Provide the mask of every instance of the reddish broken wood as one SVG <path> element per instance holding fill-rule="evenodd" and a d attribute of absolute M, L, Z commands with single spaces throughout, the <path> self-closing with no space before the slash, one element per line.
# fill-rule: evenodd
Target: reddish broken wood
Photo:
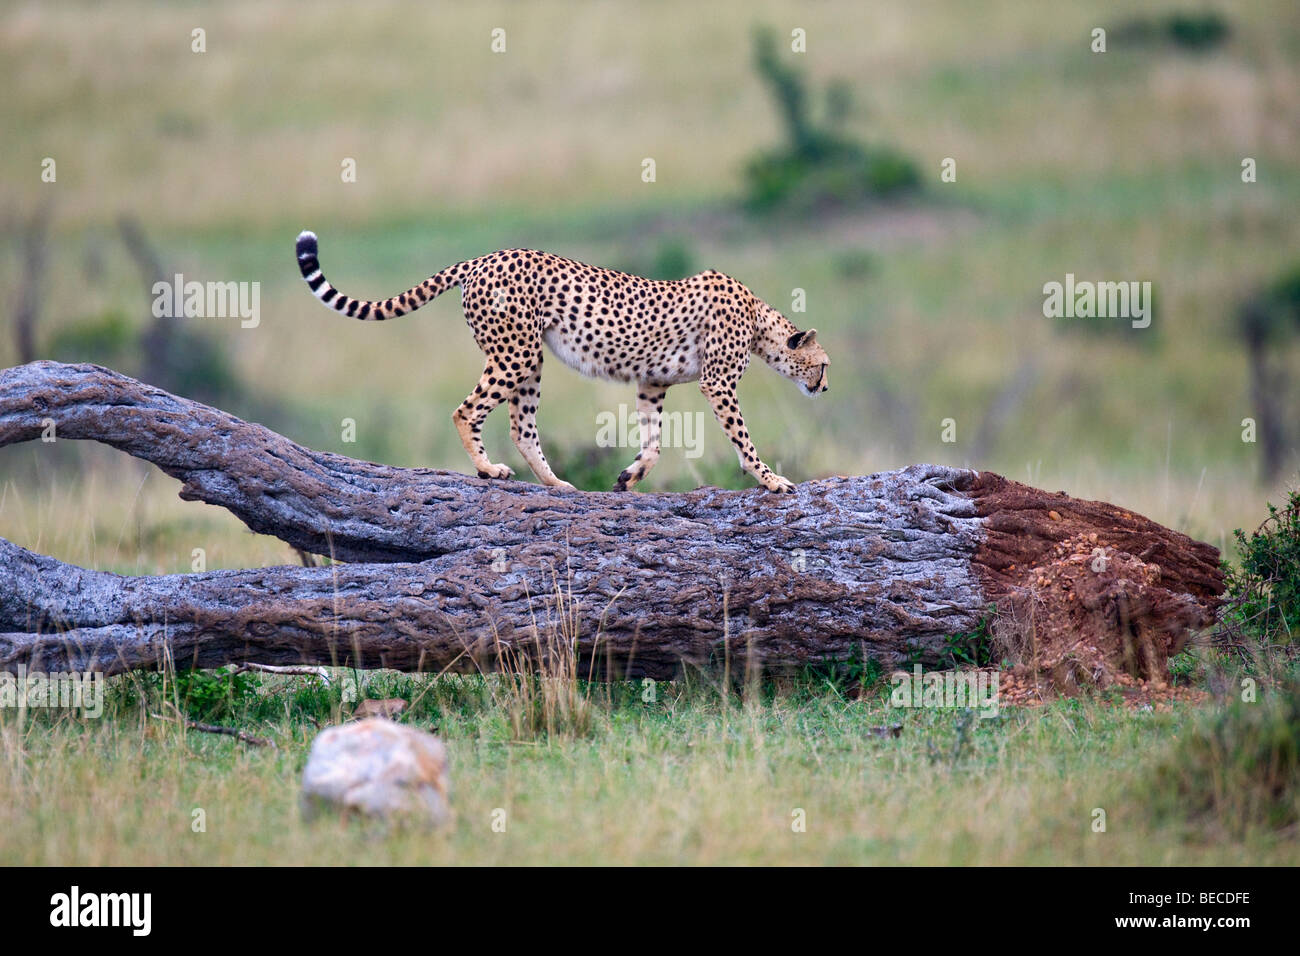
<path fill-rule="evenodd" d="M 807 481 L 792 495 L 704 488 L 685 494 L 565 492 L 517 481 L 488 481 L 452 472 L 389 467 L 304 448 L 265 428 L 95 366 L 37 362 L 0 372 L 0 446 L 35 439 L 51 420 L 58 438 L 99 441 L 151 462 L 182 482 L 181 497 L 226 507 L 257 532 L 275 535 L 298 549 L 356 563 L 133 577 L 76 568 L 0 540 L 0 669 L 123 671 L 157 666 L 168 656 L 179 666 L 326 664 L 433 671 L 494 670 L 504 649 L 536 659 L 540 648 L 572 648 L 593 676 L 676 677 L 684 667 L 722 664 L 780 669 L 869 654 L 889 666 L 913 658 L 940 664 L 949 635 L 972 632 L 992 615 L 998 635 L 1012 651 L 1037 652 L 1049 641 L 1078 680 L 1097 670 L 1090 647 L 1106 647 L 1108 665 L 1154 675 L 1193 630 L 1211 623 L 1223 582 L 1216 549 L 1118 507 L 1034 489 L 989 473 L 927 464 L 870 476 Z"/>

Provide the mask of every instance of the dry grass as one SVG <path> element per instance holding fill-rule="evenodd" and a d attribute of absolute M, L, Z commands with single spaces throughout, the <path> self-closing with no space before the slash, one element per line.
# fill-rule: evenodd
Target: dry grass
<path fill-rule="evenodd" d="M 578 654 L 581 621 L 580 604 L 573 596 L 570 581 L 560 582 L 557 576 L 553 593 L 545 598 L 542 621 L 534 619 L 532 640 L 509 643 L 498 639 L 496 646 L 497 673 L 484 676 L 493 705 L 508 715 L 515 741 L 551 740 L 557 737 L 583 737 L 592 729 L 593 717 L 589 686 L 590 669 L 583 667 Z"/>
<path fill-rule="evenodd" d="M 1133 14 L 1133 3 L 1115 2 L 1057 9 L 1004 0 L 869 9 L 849 0 L 792 8 L 780 2 L 701 4 L 672 0 L 648 10 L 633 3 L 524 4 L 496 2 L 449 8 L 397 2 L 370 3 L 363 18 L 339 2 L 263 4 L 247 0 L 200 9 L 146 2 L 113 5 L 14 3 L 2 13 L 0 78 L 10 93 L 0 110 L 4 126 L 23 146 L 0 159 L 8 199 L 27 195 L 41 156 L 60 158 L 63 216 L 82 223 L 105 222 L 121 208 L 140 210 L 153 225 L 270 225 L 316 213 L 328 202 L 345 222 L 404 215 L 413 205 L 437 208 L 636 201 L 647 196 L 702 197 L 728 190 L 746 154 L 775 134 L 775 120 L 749 68 L 750 26 L 761 22 L 808 31 L 807 69 L 816 78 L 843 77 L 859 92 L 858 126 L 923 158 L 927 169 L 954 155 L 971 183 L 1003 184 L 1020 180 L 1026 170 L 1073 178 L 1194 162 L 1235 165 L 1237 150 L 1224 160 L 1225 142 L 1281 160 L 1296 154 L 1300 105 L 1300 74 L 1291 52 L 1300 22 L 1286 0 L 1233 6 L 1235 37 L 1229 49 L 1206 62 L 1116 51 L 1100 56 L 1088 52 L 1089 31 Z M 357 158 L 362 173 L 354 188 L 339 188 L 339 164 L 344 155 Z M 658 159 L 661 179 L 649 188 L 638 177 L 644 155 Z M 507 29 L 507 53 L 493 55 L 488 45 L 493 27 Z M 190 52 L 190 30 L 207 30 L 207 53 Z"/>

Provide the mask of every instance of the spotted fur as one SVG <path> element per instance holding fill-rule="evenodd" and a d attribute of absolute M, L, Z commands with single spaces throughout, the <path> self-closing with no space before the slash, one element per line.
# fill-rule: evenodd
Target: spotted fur
<path fill-rule="evenodd" d="M 672 385 L 696 381 L 734 447 L 741 467 L 771 491 L 790 492 L 794 485 L 770 469 L 757 455 L 740 410 L 735 389 L 753 353 L 812 396 L 828 390 L 828 358 L 813 329 L 802 331 L 733 278 L 711 270 L 680 280 L 651 280 L 533 250 L 511 248 L 452 265 L 397 296 L 384 300 L 355 299 L 341 294 L 325 279 L 318 260 L 316 235 L 305 231 L 297 239 L 297 256 L 303 278 L 323 304 L 347 316 L 365 320 L 389 319 L 413 311 L 454 286 L 461 285 L 464 316 L 487 362 L 478 384 L 451 417 L 480 477 L 503 478 L 513 475 L 512 468 L 488 461 L 480 434 L 486 417 L 499 403 L 509 403 L 512 440 L 538 479 L 546 485 L 573 488 L 553 473 L 540 447 L 537 425 L 543 341 L 562 362 L 587 376 L 637 384 L 641 450 L 631 465 L 620 474 L 614 490 L 628 490 L 644 478 L 660 456 L 660 420 L 666 391 Z"/>

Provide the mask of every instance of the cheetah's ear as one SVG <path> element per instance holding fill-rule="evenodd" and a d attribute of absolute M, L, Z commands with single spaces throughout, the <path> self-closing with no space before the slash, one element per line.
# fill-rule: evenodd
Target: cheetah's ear
<path fill-rule="evenodd" d="M 803 332 L 797 332 L 788 339 L 786 346 L 792 350 L 809 346 L 815 343 L 816 339 L 816 329 L 810 329 Z"/>

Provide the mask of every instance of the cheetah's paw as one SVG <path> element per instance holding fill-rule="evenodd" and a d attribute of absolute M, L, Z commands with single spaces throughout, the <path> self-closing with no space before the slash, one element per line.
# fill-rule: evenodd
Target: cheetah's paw
<path fill-rule="evenodd" d="M 762 479 L 762 483 L 765 488 L 771 491 L 781 493 L 794 493 L 795 489 L 794 483 L 779 475 L 773 473 Z"/>

